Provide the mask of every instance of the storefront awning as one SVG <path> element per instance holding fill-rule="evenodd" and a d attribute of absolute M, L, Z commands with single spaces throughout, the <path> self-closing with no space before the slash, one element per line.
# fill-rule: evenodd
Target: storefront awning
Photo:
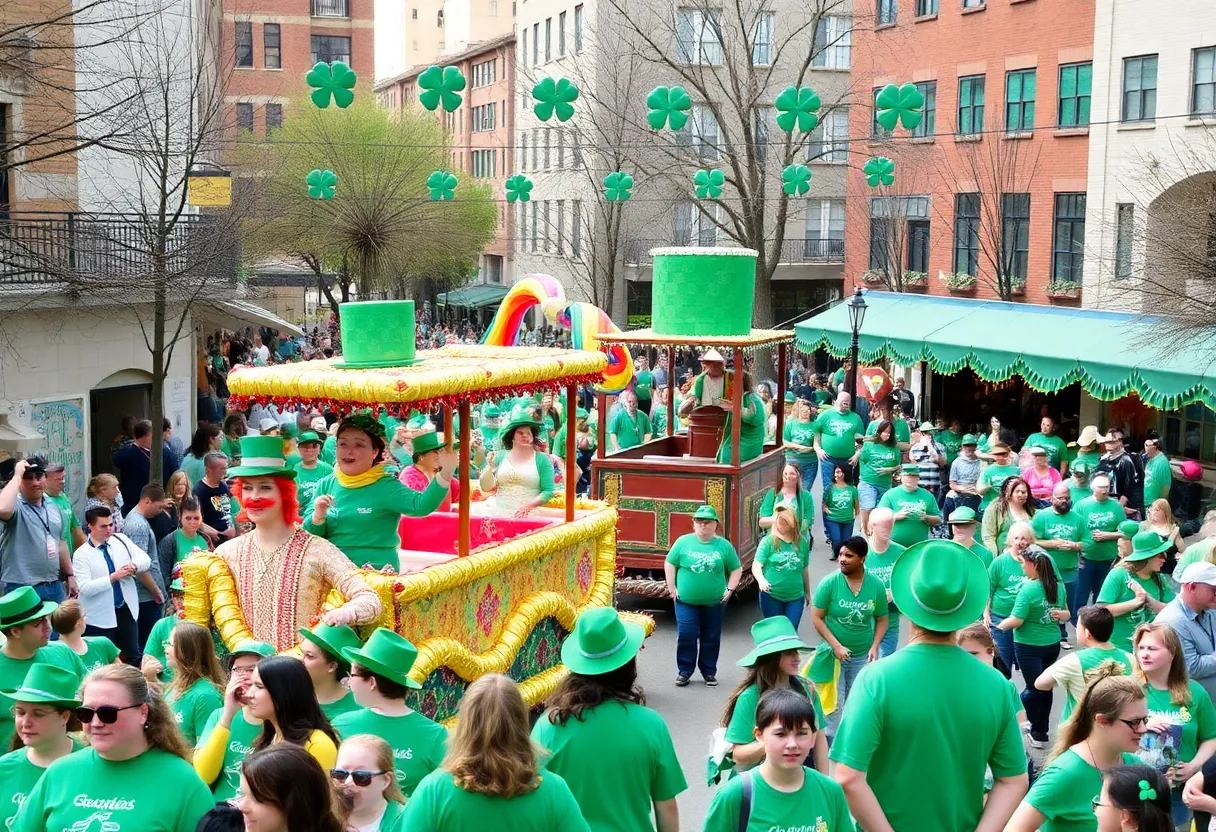
<path fill-rule="evenodd" d="M 1114 400 L 1135 392 L 1150 407 L 1171 411 L 1196 401 L 1216 409 L 1216 355 L 1200 347 L 1168 352 L 1152 334 L 1161 323 L 1129 313 L 872 291 L 864 294 L 867 306 L 859 341 L 861 361 L 872 361 L 885 357 L 907 366 L 924 360 L 936 373 L 953 374 L 967 366 L 986 381 L 1001 381 L 1017 374 L 1036 390 L 1052 393 L 1078 381 L 1091 396 L 1103 400 Z M 821 347 L 839 358 L 848 355 L 852 338 L 847 305 L 843 302 L 795 326 L 797 349 L 809 353 Z"/>
<path fill-rule="evenodd" d="M 488 285 L 473 285 L 454 291 L 438 294 L 437 299 L 438 304 L 442 306 L 452 306 L 464 308 L 480 308 L 489 306 L 499 303 L 507 293 L 507 287 Z"/>
<path fill-rule="evenodd" d="M 302 335 L 302 330 L 297 326 L 286 321 L 267 310 L 254 304 L 240 300 L 210 302 L 208 305 L 217 313 L 244 324 L 261 327 L 265 327 L 276 330 L 283 334 Z"/>

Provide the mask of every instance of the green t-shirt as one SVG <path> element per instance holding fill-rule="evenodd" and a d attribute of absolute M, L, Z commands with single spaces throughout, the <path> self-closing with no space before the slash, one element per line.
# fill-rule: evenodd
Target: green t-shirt
<path fill-rule="evenodd" d="M 1168 499 L 1172 483 L 1172 472 L 1167 455 L 1160 453 L 1150 459 L 1146 459 L 1144 465 L 1144 504 L 1146 508 L 1156 499 Z"/>
<path fill-rule="evenodd" d="M 752 684 L 743 690 L 737 698 L 725 734 L 725 741 L 737 745 L 745 745 L 754 741 L 755 716 L 760 697 L 758 684 Z M 809 697 L 815 713 L 815 730 L 823 730 L 826 720 L 819 697 L 813 685 L 800 677 L 793 677 L 791 681 L 791 687 L 795 687 Z"/>
<path fill-rule="evenodd" d="M 71 502 L 66 494 L 62 493 L 56 496 L 44 495 L 59 508 L 63 519 L 63 530 L 62 537 L 68 545 L 70 551 L 74 551 L 71 534 L 72 529 L 81 529 L 81 525 L 75 513 Z"/>
<path fill-rule="evenodd" d="M 793 442 L 811 449 L 804 451 L 787 448 L 785 452 L 787 459 L 795 461 L 817 463 L 817 456 L 813 449 L 813 443 L 815 431 L 815 421 L 802 421 L 790 419 L 784 423 L 783 432 L 783 440 L 787 442 Z"/>
<path fill-rule="evenodd" d="M 1057 435 L 1048 436 L 1040 432 L 1036 432 L 1027 437 L 1023 444 L 1023 448 L 1035 446 L 1039 447 L 1046 451 L 1049 466 L 1059 471 L 1061 461 L 1066 459 L 1068 450 L 1065 442 Z"/>
<path fill-rule="evenodd" d="M 1077 462 L 1084 462 L 1088 467 L 1091 476 L 1095 471 L 1101 459 L 1101 452 L 1098 450 L 1087 452 L 1077 452 L 1073 454 L 1073 458 L 1070 462 L 1070 468 Z"/>
<path fill-rule="evenodd" d="M 26 797 L 47 770 L 29 761 L 26 748 L 21 748 L 0 756 L 0 828 L 7 830 L 11 828 L 14 819 Z M 73 751 L 85 747 L 73 740 Z"/>
<path fill-rule="evenodd" d="M 186 474 L 191 488 L 204 478 L 205 474 L 205 460 L 194 456 L 192 453 L 187 452 L 183 457 L 179 465 L 179 470 Z"/>
<path fill-rule="evenodd" d="M 484 832 L 488 827 L 500 832 L 592 832 L 569 787 L 559 775 L 549 772 L 539 777 L 539 785 L 534 790 L 510 799 L 466 791 L 455 784 L 452 774 L 445 771 L 436 771 L 426 777 L 407 804 L 400 828 L 412 832 Z"/>
<path fill-rule="evenodd" d="M 1037 540 L 1055 540 L 1077 542 L 1082 540 L 1084 520 L 1072 509 L 1062 515 L 1053 508 L 1045 508 L 1037 512 L 1032 519 L 1031 524 Z M 1053 549 L 1051 555 L 1065 580 L 1074 580 L 1079 558 L 1079 552 L 1069 550 Z"/>
<path fill-rule="evenodd" d="M 828 490 L 824 498 L 824 509 L 826 517 L 830 520 L 843 523 L 854 521 L 856 515 L 855 508 L 859 503 L 859 497 L 857 489 L 852 486 L 839 486 L 833 485 Z"/>
<path fill-rule="evenodd" d="M 607 435 L 615 436 L 618 448 L 622 450 L 640 445 L 647 434 L 652 434 L 652 429 L 649 417 L 643 411 L 637 410 L 632 417 L 624 407 L 615 408 L 607 425 Z"/>
<path fill-rule="evenodd" d="M 313 468 L 305 468 L 302 463 L 292 466 L 296 473 L 295 481 L 297 488 L 299 504 L 303 507 L 312 505 L 318 483 L 333 473 L 333 465 L 318 460 Z"/>
<path fill-rule="evenodd" d="M 1136 596 L 1128 584 L 1129 580 L 1133 580 L 1142 587 L 1151 598 L 1165 603 L 1176 597 L 1164 576 L 1159 575 L 1142 578 L 1123 568 L 1112 568 L 1104 580 L 1097 598 L 1097 603 L 1105 605 L 1116 604 L 1132 600 Z M 1125 651 L 1132 651 L 1132 637 L 1136 628 L 1141 624 L 1153 621 L 1156 614 L 1146 605 L 1114 617 L 1114 629 L 1110 641 L 1115 646 Z"/>
<path fill-rule="evenodd" d="M 1046 817 L 1040 832 L 1097 832 L 1097 823 L 1091 801 L 1100 794 L 1102 787 L 1102 773 L 1069 748 L 1041 771 L 1024 800 Z M 1142 762 L 1135 754 L 1123 753 L 1122 758 L 1123 764 L 1136 764 Z"/>
<path fill-rule="evenodd" d="M 809 768 L 803 768 L 804 782 L 796 792 L 784 792 L 770 786 L 756 769 L 752 773 L 752 800 L 745 832 L 792 832 L 803 830 L 810 832 L 854 832 L 843 790 L 834 780 Z M 703 828 L 704 832 L 738 832 L 742 799 L 743 786 L 741 778 L 733 778 L 713 796 Z"/>
<path fill-rule="evenodd" d="M 810 529 L 814 519 L 814 505 L 811 493 L 805 489 L 799 489 L 797 513 L 800 531 L 804 533 Z M 776 489 L 770 488 L 763 497 L 759 512 L 759 519 L 774 516 L 777 497 Z"/>
<path fill-rule="evenodd" d="M 71 672 L 81 681 L 86 674 L 82 658 L 61 642 L 54 642 L 37 650 L 32 658 L 22 660 L 10 658 L 0 648 L 0 690 L 15 690 L 21 686 L 30 667 L 37 663 L 45 663 L 55 665 Z M 14 720 L 10 710 L 11 703 L 3 702 L 0 706 L 0 749 L 7 749 L 14 730 Z"/>
<path fill-rule="evenodd" d="M 983 562 L 986 569 L 990 566 L 994 559 L 994 553 L 979 542 L 975 542 L 968 549 L 975 553 Z"/>
<path fill-rule="evenodd" d="M 158 676 L 162 683 L 167 685 L 173 678 L 173 670 L 169 666 L 166 656 L 165 647 L 171 637 L 172 631 L 179 619 L 179 615 L 170 615 L 158 620 L 151 629 L 144 651 L 144 655 L 149 655 L 156 659 L 164 668 Z"/>
<path fill-rule="evenodd" d="M 803 582 L 803 573 L 809 563 L 809 549 L 805 538 L 799 536 L 797 546 L 766 533 L 762 538 L 755 555 L 756 562 L 760 564 L 763 577 L 770 583 L 769 595 L 779 601 L 787 602 L 804 598 L 806 593 Z"/>
<path fill-rule="evenodd" d="M 1070 478 L 1065 481 L 1068 486 L 1072 503 L 1074 508 L 1081 500 L 1092 497 L 1092 489 L 1088 484 L 1083 486 L 1077 484 L 1073 478 Z"/>
<path fill-rule="evenodd" d="M 1065 694 L 1065 701 L 1061 717 L 1061 723 L 1069 717 L 1089 685 L 1099 677 L 1097 670 L 1112 662 L 1118 664 L 1122 669 L 1119 675 L 1130 676 L 1134 665 L 1130 655 L 1115 647 L 1107 648 L 1089 647 L 1065 655 L 1047 669 Z"/>
<path fill-rule="evenodd" d="M 952 644 L 912 644 L 864 669 L 852 685 L 829 757 L 864 774 L 892 827 L 901 832 L 935 832 L 976 829 L 983 809 L 985 771 L 990 768 L 995 778 L 1012 777 L 1026 772 L 1026 755 L 1006 677 Z M 933 789 L 926 789 L 927 771 L 932 771 Z"/>
<path fill-rule="evenodd" d="M 54 762 L 29 794 L 12 828 L 12 832 L 43 832 L 65 830 L 76 832 L 194 832 L 201 817 L 214 807 L 214 799 L 189 762 L 170 753 L 152 748 L 134 758 L 119 762 L 106 761 L 94 749 L 84 749 Z"/>
<path fill-rule="evenodd" d="M 653 381 L 653 374 L 648 371 L 643 371 L 635 373 L 635 380 L 634 391 L 636 396 L 640 399 L 649 399 L 652 397 Z"/>
<path fill-rule="evenodd" d="M 346 694 L 340 698 L 330 703 L 320 703 L 321 709 L 325 714 L 332 724 L 337 717 L 343 714 L 360 710 L 362 708 L 355 701 L 353 693 L 348 690 Z"/>
<path fill-rule="evenodd" d="M 890 488 L 892 484 L 892 477 L 894 472 L 889 471 L 884 473 L 879 472 L 878 468 L 898 468 L 901 457 L 901 452 L 897 446 L 889 446 L 876 442 L 867 442 L 862 446 L 859 462 L 860 481 L 882 488 Z"/>
<path fill-rule="evenodd" d="M 891 574 L 895 563 L 906 547 L 891 541 L 885 551 L 878 553 L 871 547 L 868 555 L 865 560 L 865 569 L 867 573 L 872 575 L 880 580 L 886 590 L 890 590 L 891 580 Z M 888 601 L 888 632 L 898 630 L 899 624 L 899 611 L 892 601 Z"/>
<path fill-rule="evenodd" d="M 1216 708 L 1206 690 L 1196 681 L 1188 680 L 1187 684 L 1190 695 L 1188 703 L 1175 705 L 1169 690 L 1160 690 L 1148 684 L 1143 685 L 1146 695 L 1149 719 L 1159 718 L 1181 728 L 1181 737 L 1176 759 L 1180 764 L 1191 761 L 1196 755 L 1199 744 L 1216 737 Z M 1161 740 L 1157 737 L 1151 738 L 1145 737 L 1159 747 Z M 1142 751 L 1146 750 L 1142 740 Z"/>
<path fill-rule="evenodd" d="M 79 654 L 86 674 L 103 665 L 114 663 L 119 659 L 120 651 L 109 639 L 103 636 L 87 636 L 83 637 L 86 647 L 85 654 Z"/>
<path fill-rule="evenodd" d="M 894 437 L 896 443 L 911 443 L 911 432 L 908 424 L 906 420 L 901 418 L 891 420 L 894 427 Z M 877 432 L 877 428 L 881 424 L 881 420 L 871 420 L 866 429 L 865 436 L 875 436 Z"/>
<path fill-rule="evenodd" d="M 1122 506 L 1112 497 L 1100 502 L 1091 497 L 1082 500 L 1074 506 L 1074 510 L 1084 523 L 1082 541 L 1083 547 L 1082 556 L 1091 561 L 1109 562 L 1116 558 L 1118 549 L 1117 540 L 1095 541 L 1092 536 L 1093 531 L 1117 532 L 1119 524 L 1127 519 Z"/>
<path fill-rule="evenodd" d="M 652 832 L 652 803 L 672 799 L 688 788 L 666 723 L 656 711 L 636 704 L 608 701 L 582 713 L 581 718 L 572 717 L 563 725 L 553 725 L 546 713 L 537 721 L 532 732 L 532 739 L 550 753 L 544 760 L 544 768 L 560 776 L 566 783 L 581 809 L 588 825 L 596 832 Z"/>
<path fill-rule="evenodd" d="M 947 471 L 952 462 L 961 454 L 961 449 L 962 435 L 949 430 L 944 430 L 936 433 L 936 440 L 946 449 Z"/>
<path fill-rule="evenodd" d="M 1021 586 L 1015 598 L 1010 616 L 1022 619 L 1023 623 L 1013 631 L 1014 642 L 1020 644 L 1042 646 L 1060 643 L 1059 625 L 1050 615 L 1050 611 L 1054 609 L 1061 610 L 1067 607 L 1063 586 L 1057 586 L 1055 603 L 1050 602 L 1046 597 L 1044 585 L 1040 581 L 1027 579 Z"/>
<path fill-rule="evenodd" d="M 1007 552 L 994 559 L 988 568 L 990 592 L 990 609 L 992 614 L 1006 617 L 1010 615 L 1020 588 L 1027 579 L 1020 563 Z"/>
<path fill-rule="evenodd" d="M 212 713 L 223 706 L 223 696 L 208 679 L 198 679 L 180 697 L 166 691 L 166 700 L 174 714 L 177 725 L 188 745 L 194 746 L 201 735 Z"/>
<path fill-rule="evenodd" d="M 208 551 L 208 541 L 200 534 L 196 534 L 194 538 L 187 537 L 179 527 L 174 533 L 175 563 L 183 561 L 196 551 Z"/>
<path fill-rule="evenodd" d="M 717 535 L 707 543 L 702 543 L 693 532 L 678 538 L 666 557 L 666 562 L 676 566 L 676 587 L 680 602 L 688 604 L 713 606 L 720 604 L 728 586 L 727 581 L 730 573 L 742 565 L 732 543 Z"/>
<path fill-rule="evenodd" d="M 240 770 L 245 757 L 252 752 L 255 745 L 263 732 L 263 724 L 247 722 L 243 709 L 236 713 L 231 723 L 228 744 L 225 750 L 221 770 L 215 782 L 210 784 L 215 802 L 220 802 L 236 798 L 240 793 Z M 215 710 L 208 719 L 200 735 L 196 748 L 203 745 L 217 725 L 222 714 L 222 707 Z"/>
<path fill-rule="evenodd" d="M 1190 545 L 1179 558 L 1172 576 L 1174 580 L 1180 582 L 1181 574 L 1186 567 L 1193 563 L 1208 560 L 1216 546 L 1216 538 L 1204 538 Z"/>
<path fill-rule="evenodd" d="M 981 471 L 978 482 L 990 484 L 992 487 L 982 495 L 980 506 L 981 513 L 999 495 L 1002 485 L 1007 478 L 1020 476 L 1021 472 L 1019 467 L 1014 464 L 1002 466 L 988 463 Z"/>
<path fill-rule="evenodd" d="M 820 436 L 820 447 L 828 456 L 838 459 L 850 459 L 856 452 L 855 437 L 864 435 L 864 428 L 860 418 L 856 413 L 850 412 L 842 414 L 833 407 L 820 412 L 813 424 L 813 432 Z"/>
<path fill-rule="evenodd" d="M 425 776 L 439 767 L 445 755 L 448 732 L 446 728 L 419 713 L 412 711 L 402 716 L 389 716 L 364 708 L 338 716 L 333 723 L 334 728 L 343 739 L 359 734 L 373 734 L 385 740 L 393 750 L 398 784 L 407 797 L 411 795 Z"/>
<path fill-rule="evenodd" d="M 829 630 L 841 644 L 855 657 L 864 657 L 873 644 L 876 618 L 889 615 L 885 588 L 878 578 L 867 572 L 863 574 L 861 586 L 856 595 L 852 591 L 844 574 L 838 570 L 823 578 L 815 589 L 813 597 L 813 606 L 826 612 L 825 619 Z"/>
<path fill-rule="evenodd" d="M 928 490 L 918 487 L 913 493 L 900 486 L 886 492 L 879 501 L 878 506 L 890 508 L 893 513 L 907 509 L 910 515 L 894 522 L 891 538 L 894 542 L 906 547 L 929 538 L 930 526 L 923 522 L 922 517 L 929 516 L 936 516 L 940 517 L 941 513 L 936 500 Z"/>

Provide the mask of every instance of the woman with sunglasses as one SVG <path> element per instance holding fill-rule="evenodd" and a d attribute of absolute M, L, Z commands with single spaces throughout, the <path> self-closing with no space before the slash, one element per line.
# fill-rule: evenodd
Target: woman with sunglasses
<path fill-rule="evenodd" d="M 222 692 L 227 681 L 216 654 L 209 629 L 189 621 L 180 621 L 173 629 L 166 647 L 166 659 L 174 674 L 164 693 L 166 701 L 171 707 L 183 736 L 189 746 L 194 746 L 210 716 L 224 704 Z"/>
<path fill-rule="evenodd" d="M 1005 828 L 1005 832 L 1057 832 L 1095 829 L 1093 801 L 1102 791 L 1102 773 L 1121 763 L 1131 764 L 1139 761 L 1135 755 L 1149 719 L 1143 687 L 1129 677 L 1103 675 L 1090 685 L 1068 721 L 1059 727 L 1056 745 L 1048 762 Z M 1098 673 L 1118 672 L 1103 665 Z"/>
<path fill-rule="evenodd" d="M 282 743 L 251 753 L 241 766 L 239 809 L 244 818 L 244 832 L 348 832 L 339 817 L 336 797 L 324 770 L 312 756 L 298 746 Z"/>
<path fill-rule="evenodd" d="M 330 775 L 344 802 L 351 809 L 345 821 L 351 832 L 397 832 L 406 800 L 394 778 L 394 758 L 392 749 L 384 739 L 368 734 L 361 734 L 345 739 L 339 748 L 336 767 L 330 771 Z"/>
<path fill-rule="evenodd" d="M 141 832 L 193 832 L 202 816 L 215 805 L 212 795 L 188 762 L 190 753 L 174 723 L 172 712 L 135 667 L 111 663 L 91 672 L 82 685 L 77 713 L 91 747 L 59 760 L 41 778 L 25 800 L 10 832 L 59 832 L 66 829 L 87 830 L 99 829 L 134 830 Z"/>
<path fill-rule="evenodd" d="M 313 629 L 301 629 L 300 633 L 303 638 L 300 644 L 301 659 L 312 680 L 315 695 L 322 711 L 331 722 L 342 714 L 357 710 L 359 707 L 347 682 L 351 668 L 350 662 L 341 655 L 341 650 L 346 647 L 357 647 L 361 644 L 358 635 L 348 626 L 331 626 L 321 622 Z"/>
<path fill-rule="evenodd" d="M 1148 765 L 1119 765 L 1106 773 L 1101 794 L 1093 802 L 1094 813 L 1097 820 L 1097 832 L 1172 832 L 1175 828 L 1170 812 L 1169 787 L 1164 775 Z M 1207 832 L 1207 826 L 1199 828 L 1199 832 Z"/>
<path fill-rule="evenodd" d="M 74 710 L 82 704 L 76 697 L 78 681 L 75 675 L 64 669 L 48 664 L 33 664 L 19 688 L 0 691 L 0 707 L 11 707 L 15 723 L 15 732 L 10 743 L 11 751 L 0 757 L 0 828 L 8 829 L 24 800 L 52 762 L 84 747 L 69 734 L 82 729 Z"/>

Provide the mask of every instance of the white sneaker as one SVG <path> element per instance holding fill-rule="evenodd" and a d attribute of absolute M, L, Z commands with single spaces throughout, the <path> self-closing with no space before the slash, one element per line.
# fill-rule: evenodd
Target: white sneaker
<path fill-rule="evenodd" d="M 1073 646 L 1066 638 L 1061 640 L 1060 645 L 1062 649 L 1072 649 Z"/>

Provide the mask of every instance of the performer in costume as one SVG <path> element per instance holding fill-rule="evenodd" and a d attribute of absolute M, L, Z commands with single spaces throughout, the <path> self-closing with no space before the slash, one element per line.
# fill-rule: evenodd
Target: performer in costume
<path fill-rule="evenodd" d="M 329 591 L 335 587 L 348 601 L 320 618 L 323 623 L 334 626 L 366 624 L 376 619 L 383 609 L 378 595 L 369 587 L 354 564 L 334 544 L 299 527 L 295 471 L 288 468 L 282 454 L 282 442 L 276 437 L 245 437 L 241 439 L 242 464 L 231 470 L 244 515 L 254 526 L 253 532 L 226 542 L 215 550 L 233 573 L 244 618 L 255 639 L 272 644 L 279 651 L 295 646 L 299 629 L 312 625 Z"/>
<path fill-rule="evenodd" d="M 733 388 L 734 373 L 725 370 L 725 359 L 717 350 L 711 348 L 704 353 L 700 359 L 702 372 L 694 378 L 689 394 L 681 401 L 678 416 L 686 416 L 698 407 L 714 406 L 729 410 Z"/>
<path fill-rule="evenodd" d="M 549 455 L 537 449 L 536 442 L 543 426 L 532 417 L 530 410 L 517 406 L 501 432 L 501 446 L 506 449 L 496 453 L 493 463 L 488 465 L 481 475 L 480 484 L 483 492 L 494 492 L 494 510 L 496 514 L 522 517 L 551 500 L 555 489 L 553 467 Z"/>

